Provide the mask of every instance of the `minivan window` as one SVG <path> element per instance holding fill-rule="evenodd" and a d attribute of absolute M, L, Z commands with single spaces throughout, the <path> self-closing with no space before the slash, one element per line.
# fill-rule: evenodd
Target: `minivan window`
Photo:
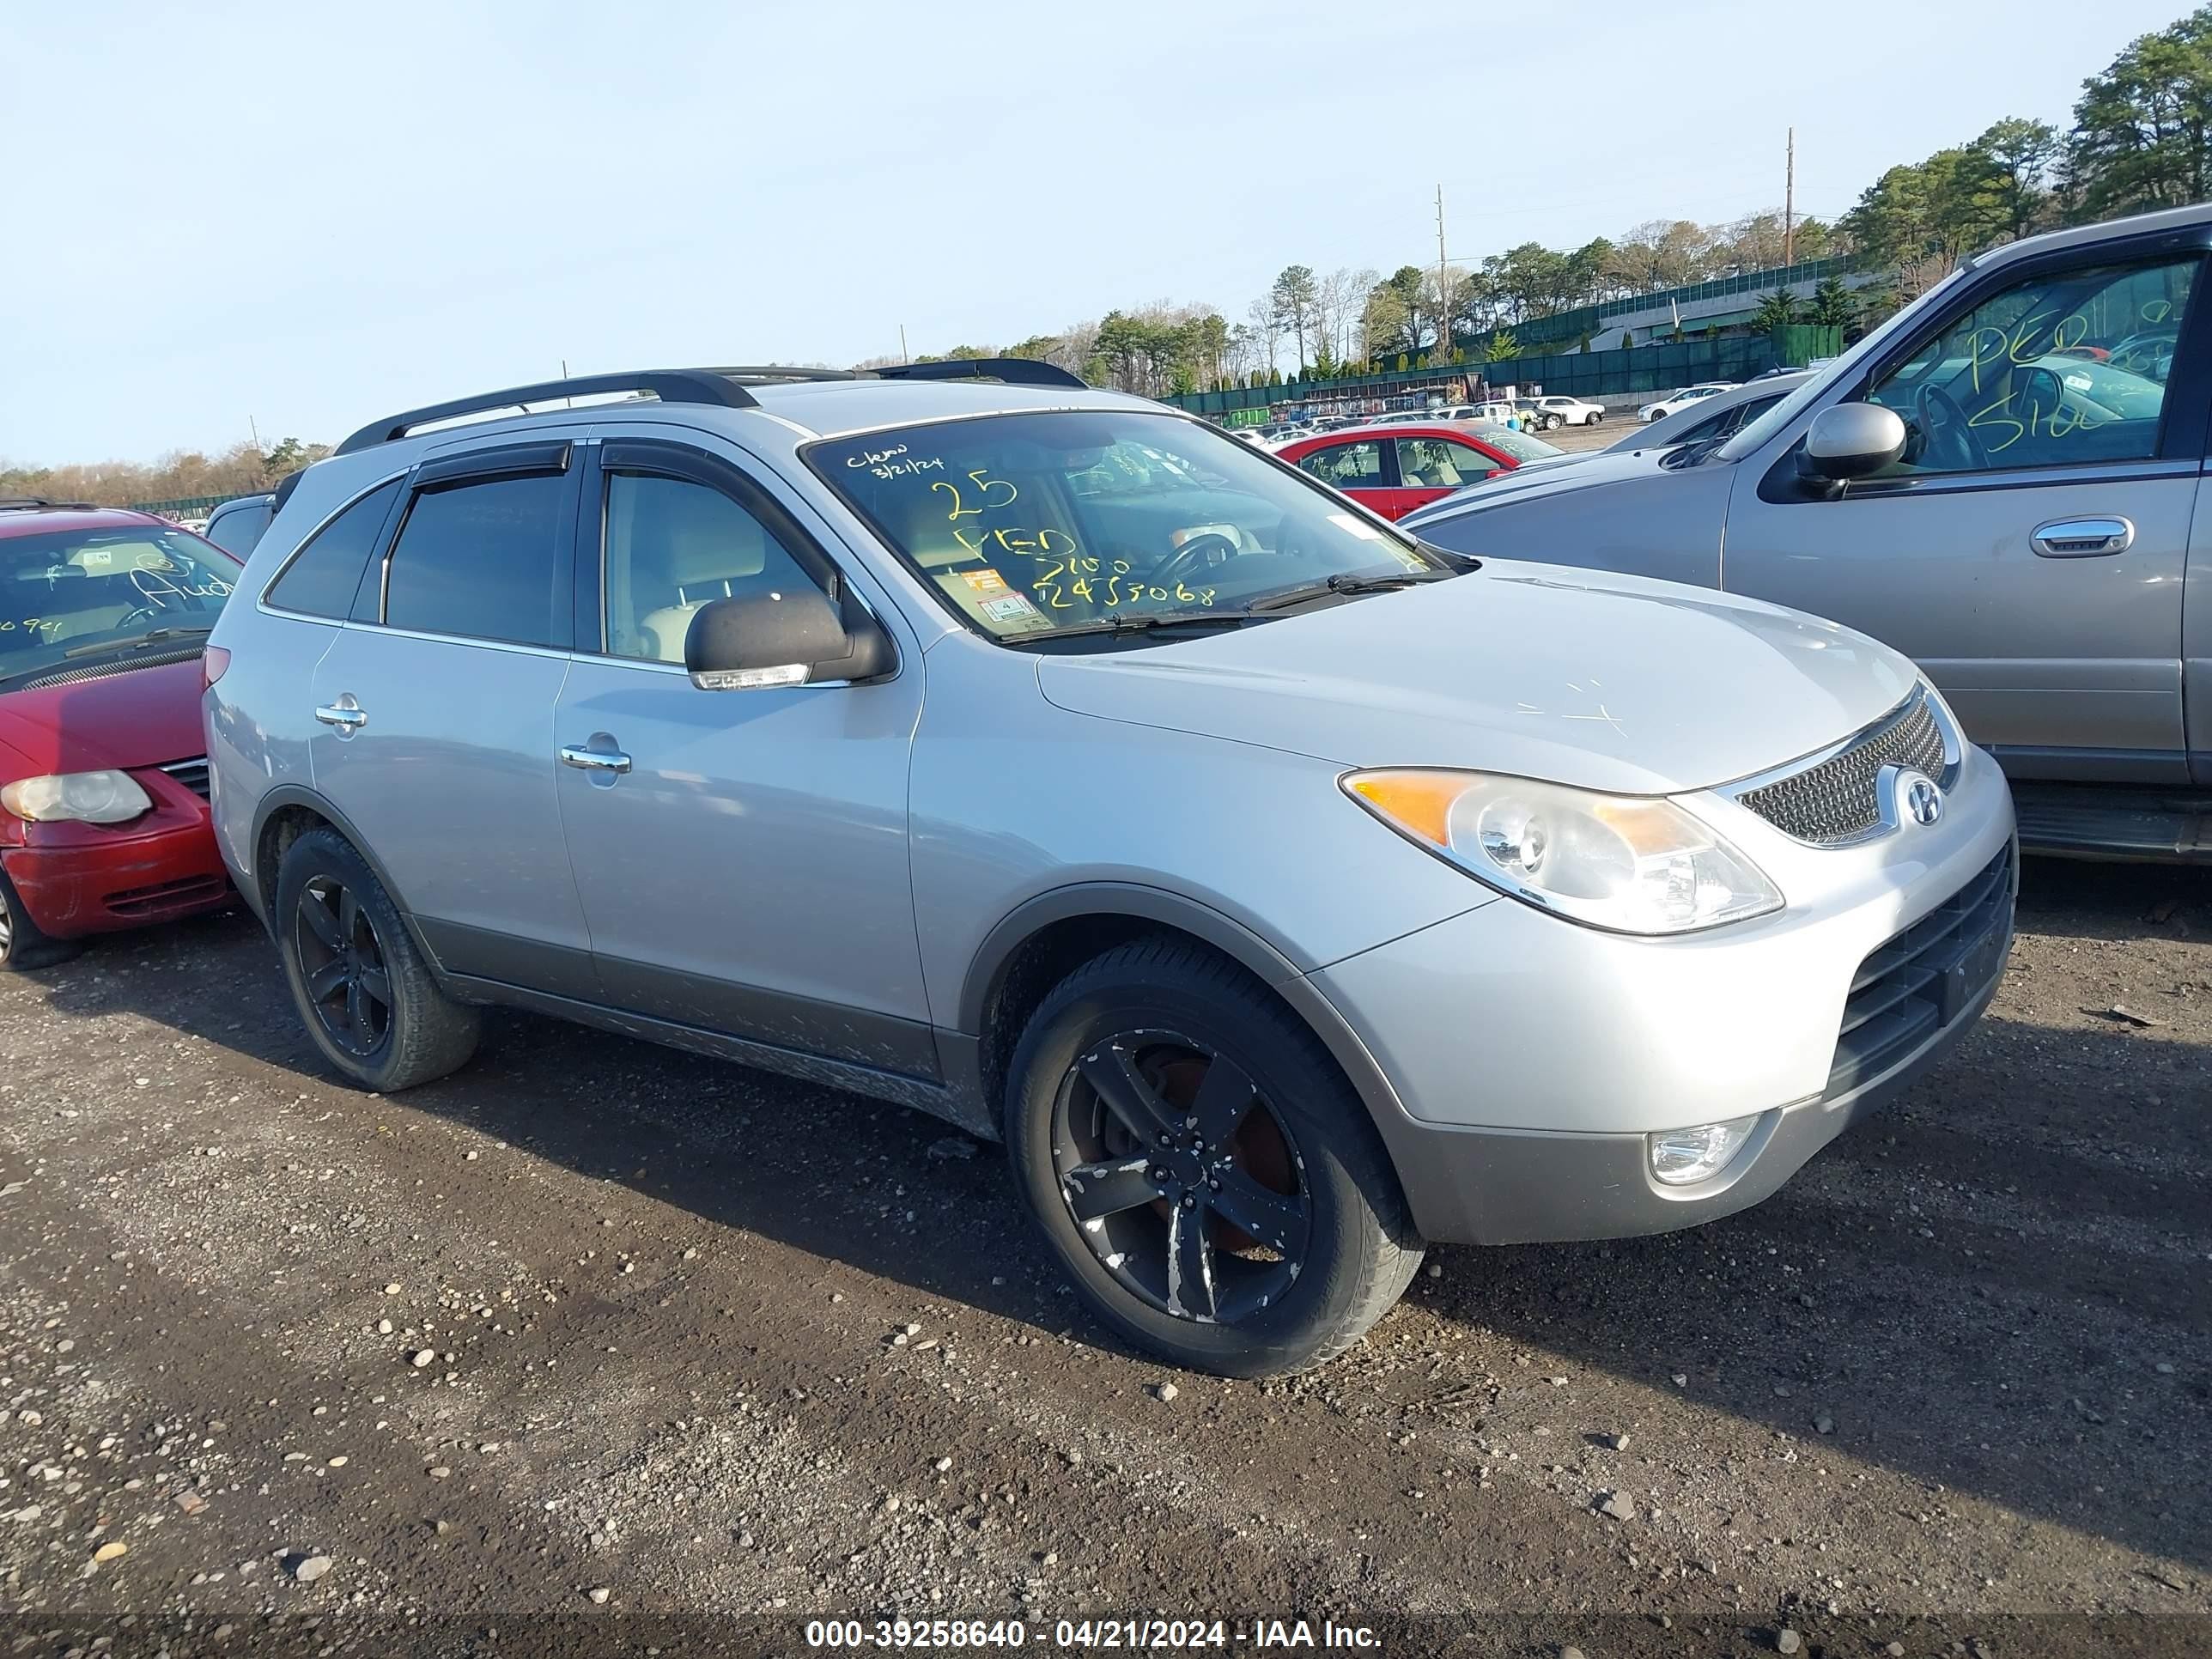
<path fill-rule="evenodd" d="M 329 521 L 293 557 L 264 596 L 266 603 L 276 608 L 320 617 L 341 620 L 350 613 L 362 574 L 401 483 L 396 478 L 360 498 Z"/>
<path fill-rule="evenodd" d="M 994 639 L 1032 638 L 1140 617 L 1235 618 L 1254 600 L 1326 583 L 1332 577 L 1445 574 L 1452 568 L 1258 452 L 1214 428 L 1170 415 L 1119 410 L 1043 410 L 921 425 L 818 441 L 805 452 L 808 465 L 957 616 Z M 1089 486 L 1103 467 L 1133 485 L 1105 493 Z"/>
<path fill-rule="evenodd" d="M 1904 419 L 1908 434 L 1904 457 L 1885 477 L 2150 458 L 2156 453 L 2166 390 L 2162 370 L 2171 362 L 2142 343 L 2153 331 L 2178 330 L 2201 261 L 2193 254 L 2160 261 L 2079 267 L 2028 276 L 1945 319 L 1869 390 L 1867 400 L 1891 408 Z"/>
<path fill-rule="evenodd" d="M 393 628 L 544 647 L 564 646 L 569 631 L 562 619 L 572 601 L 560 576 L 558 540 L 562 493 L 570 486 L 565 475 L 548 472 L 465 483 L 420 491 L 410 504 L 388 561 L 384 622 Z"/>
<path fill-rule="evenodd" d="M 607 476 L 605 514 L 605 650 L 613 656 L 681 664 L 690 619 L 698 610 L 714 599 L 811 586 L 813 581 L 772 531 L 738 501 L 720 490 L 686 479 L 614 472 Z"/>

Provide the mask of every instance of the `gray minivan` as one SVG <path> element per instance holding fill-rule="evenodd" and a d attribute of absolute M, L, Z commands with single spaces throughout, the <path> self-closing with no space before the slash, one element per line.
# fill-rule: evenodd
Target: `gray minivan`
<path fill-rule="evenodd" d="M 1732 438 L 1657 453 L 1640 450 L 1511 475 L 1409 515 L 1404 527 L 1431 543 L 1472 555 L 1535 558 L 1698 584 L 1828 617 L 1881 639 L 1917 661 L 2014 781 L 2025 843 L 2104 857 L 2212 857 L 2212 511 L 2201 515 L 2212 386 L 2212 309 L 2197 298 L 2212 234 L 2212 207 L 2200 206 L 2032 238 L 1976 258 Z"/>
<path fill-rule="evenodd" d="M 2012 930 L 2013 817 L 2003 780 L 1908 660 L 1860 635 L 1768 605 L 1638 579 L 1459 558 L 1419 544 L 1275 458 L 1150 400 L 1097 392 L 1050 366 L 1008 360 L 877 371 L 684 370 L 595 377 L 465 398 L 380 421 L 299 476 L 210 641 L 204 712 L 216 833 L 241 893 L 270 929 L 305 1025 L 330 1065 L 367 1088 L 397 1091 L 462 1066 L 493 1003 L 564 1017 L 928 1110 L 1006 1145 L 1014 1186 L 1056 1261 L 1113 1328 L 1182 1363 L 1243 1375 L 1314 1363 L 1353 1341 L 1407 1285 L 1426 1241 L 1581 1240 L 1681 1227 L 1754 1204 L 1954 1043 L 1993 994 Z"/>

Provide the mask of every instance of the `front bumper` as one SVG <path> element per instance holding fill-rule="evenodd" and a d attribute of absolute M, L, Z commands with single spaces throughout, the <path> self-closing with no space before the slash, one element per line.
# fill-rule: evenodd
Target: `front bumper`
<path fill-rule="evenodd" d="M 21 824 L 22 844 L 0 848 L 0 860 L 32 921 L 52 938 L 70 938 L 159 923 L 223 908 L 235 897 L 215 841 L 206 803 L 164 776 L 133 772 L 155 801 L 154 810 L 125 825 L 106 826 L 70 823 Z"/>
<path fill-rule="evenodd" d="M 1732 1213 L 1766 1198 L 1842 1129 L 1896 1095 L 1955 1043 L 1994 995 L 2010 942 L 2017 863 L 2009 797 L 1990 757 L 1972 750 L 1943 826 L 1847 851 L 1758 849 L 1791 902 L 1777 916 L 1672 939 L 1627 938 L 1577 927 L 1514 902 L 1493 903 L 1316 972 L 1310 981 L 1352 1029 L 1397 1102 L 1374 1113 L 1422 1234 L 1434 1241 L 1492 1243 L 1589 1239 L 1668 1231 Z M 1648 1173 L 1647 1133 L 1751 1116 L 1759 1122 L 1725 1169 L 1692 1187 L 1663 1187 Z"/>

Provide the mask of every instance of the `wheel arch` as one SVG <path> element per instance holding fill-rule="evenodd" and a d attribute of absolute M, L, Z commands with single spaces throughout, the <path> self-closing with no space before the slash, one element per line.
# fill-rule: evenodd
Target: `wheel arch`
<path fill-rule="evenodd" d="M 372 848 L 342 811 L 319 793 L 302 785 L 287 784 L 270 788 L 257 804 L 251 842 L 253 855 L 250 900 L 266 927 L 275 933 L 274 899 L 283 852 L 301 835 L 314 828 L 329 828 L 343 837 L 366 864 L 392 902 L 415 948 L 434 971 L 439 971 L 438 959 L 424 939 L 403 893 Z"/>
<path fill-rule="evenodd" d="M 978 1078 L 986 1106 L 995 1118 L 1001 1100 L 1006 1066 L 1028 1015 L 1050 988 L 1083 962 L 1135 938 L 1164 933 L 1180 934 L 1243 967 L 1319 1038 L 1356 1091 L 1389 1148 L 1395 1144 L 1391 1128 L 1408 1117 L 1382 1071 L 1357 1033 L 1286 954 L 1249 927 L 1200 900 L 1139 884 L 1101 882 L 1071 885 L 1031 898 L 1003 918 L 983 939 L 963 981 L 957 1014 L 957 1030 L 975 1042 Z"/>

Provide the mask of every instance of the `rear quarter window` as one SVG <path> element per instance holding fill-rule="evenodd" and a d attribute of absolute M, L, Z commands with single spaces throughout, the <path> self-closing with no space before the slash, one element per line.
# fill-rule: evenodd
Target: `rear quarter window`
<path fill-rule="evenodd" d="M 402 484 L 397 478 L 361 497 L 323 526 L 295 555 L 266 592 L 265 602 L 273 607 L 319 617 L 343 619 L 351 610 L 358 586 Z"/>

